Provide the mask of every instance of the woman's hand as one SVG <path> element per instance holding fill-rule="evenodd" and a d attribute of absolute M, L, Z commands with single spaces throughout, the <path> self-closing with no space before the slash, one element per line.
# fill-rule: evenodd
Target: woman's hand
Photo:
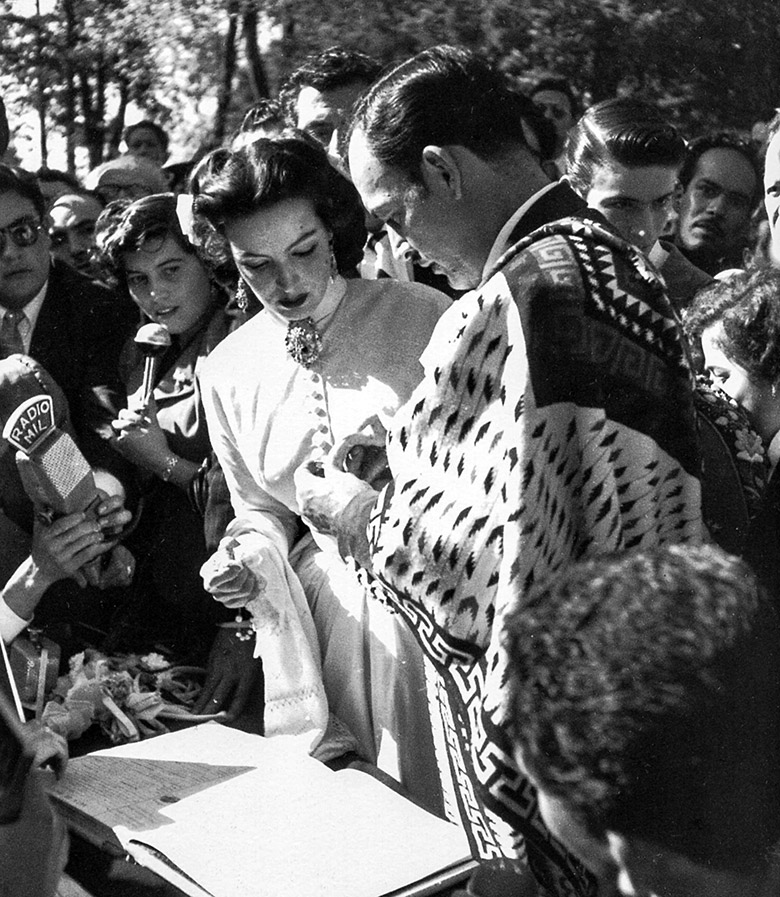
<path fill-rule="evenodd" d="M 114 543 L 105 540 L 99 520 L 82 512 L 78 512 L 60 518 L 49 525 L 37 518 L 34 525 L 31 555 L 39 575 L 49 584 L 68 578 L 74 579 L 81 588 L 86 587 L 88 580 L 82 568 L 112 549 Z"/>
<path fill-rule="evenodd" d="M 24 731 L 29 744 L 34 752 L 34 766 L 39 767 L 48 767 L 52 769 L 58 779 L 62 776 L 68 761 L 68 749 L 66 739 L 46 726 L 34 720 L 25 724 Z"/>
<path fill-rule="evenodd" d="M 205 590 L 221 603 L 230 608 L 242 608 L 257 594 L 259 586 L 258 580 L 237 552 L 240 543 L 230 537 L 224 537 L 217 550 L 200 568 Z"/>
<path fill-rule="evenodd" d="M 121 409 L 117 419 L 112 422 L 112 426 L 118 435 L 114 445 L 122 455 L 136 465 L 155 474 L 159 474 L 164 467 L 170 452 L 165 434 L 158 422 L 155 399 L 151 399 L 147 407 Z"/>
<path fill-rule="evenodd" d="M 262 669 L 261 658 L 254 659 L 255 639 L 242 640 L 237 637 L 235 628 L 226 628 L 220 627 L 209 656 L 207 677 L 198 700 L 193 707 L 193 714 L 213 714 L 222 711 L 226 712 L 226 721 L 233 721 L 241 714 L 254 688 Z M 262 705 L 258 709 L 259 718 L 262 719 Z"/>

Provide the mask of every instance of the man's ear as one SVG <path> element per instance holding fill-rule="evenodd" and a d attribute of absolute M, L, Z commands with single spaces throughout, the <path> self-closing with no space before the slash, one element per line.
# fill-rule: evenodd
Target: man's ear
<path fill-rule="evenodd" d="M 446 147 L 428 145 L 423 150 L 421 167 L 424 183 L 429 192 L 439 195 L 446 194 L 452 199 L 460 199 L 462 195 L 461 169 L 457 157 Z"/>

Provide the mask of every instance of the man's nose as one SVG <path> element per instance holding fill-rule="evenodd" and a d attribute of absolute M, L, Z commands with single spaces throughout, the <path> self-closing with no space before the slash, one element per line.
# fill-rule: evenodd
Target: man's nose
<path fill-rule="evenodd" d="M 721 215 L 725 213 L 727 202 L 727 198 L 725 193 L 718 193 L 718 194 L 710 198 L 706 206 L 708 210 L 716 214 L 720 214 Z"/>

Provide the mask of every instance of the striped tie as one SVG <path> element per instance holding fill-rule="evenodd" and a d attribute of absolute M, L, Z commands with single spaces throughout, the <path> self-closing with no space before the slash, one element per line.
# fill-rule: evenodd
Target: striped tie
<path fill-rule="evenodd" d="M 24 342 L 20 328 L 21 323 L 26 317 L 24 312 L 20 310 L 7 310 L 4 315 L 0 327 L 0 358 L 5 358 L 12 354 L 19 353 L 25 354 Z"/>

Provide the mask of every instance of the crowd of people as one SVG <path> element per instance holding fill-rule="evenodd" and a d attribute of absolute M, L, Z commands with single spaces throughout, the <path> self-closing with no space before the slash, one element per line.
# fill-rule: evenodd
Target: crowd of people
<path fill-rule="evenodd" d="M 76 180 L 71 174 L 0 165 L 0 425 L 36 395 L 51 397 L 57 430 L 69 434 L 93 471 L 97 499 L 88 507 L 55 518 L 25 481 L 6 433 L 0 444 L 0 637 L 9 647 L 32 626 L 61 646 L 63 661 L 87 646 L 113 654 L 154 651 L 207 670 L 195 711 L 246 724 L 267 735 L 306 733 L 312 754 L 326 762 L 369 763 L 425 808 L 464 827 L 479 868 L 467 892 L 473 895 L 739 897 L 780 896 L 780 525 L 780 269 L 780 117 L 762 145 L 731 131 L 684 135 L 652 102 L 627 95 L 584 108 L 565 78 L 545 77 L 526 92 L 477 52 L 438 45 L 385 70 L 368 56 L 334 47 L 305 60 L 272 99 L 247 110 L 230 140 L 186 166 L 168 166 L 168 134 L 151 120 L 127 128 L 124 153 Z M 151 323 L 167 334 L 153 363 L 139 331 Z M 40 760 L 63 759 L 64 747 L 38 731 Z"/>

